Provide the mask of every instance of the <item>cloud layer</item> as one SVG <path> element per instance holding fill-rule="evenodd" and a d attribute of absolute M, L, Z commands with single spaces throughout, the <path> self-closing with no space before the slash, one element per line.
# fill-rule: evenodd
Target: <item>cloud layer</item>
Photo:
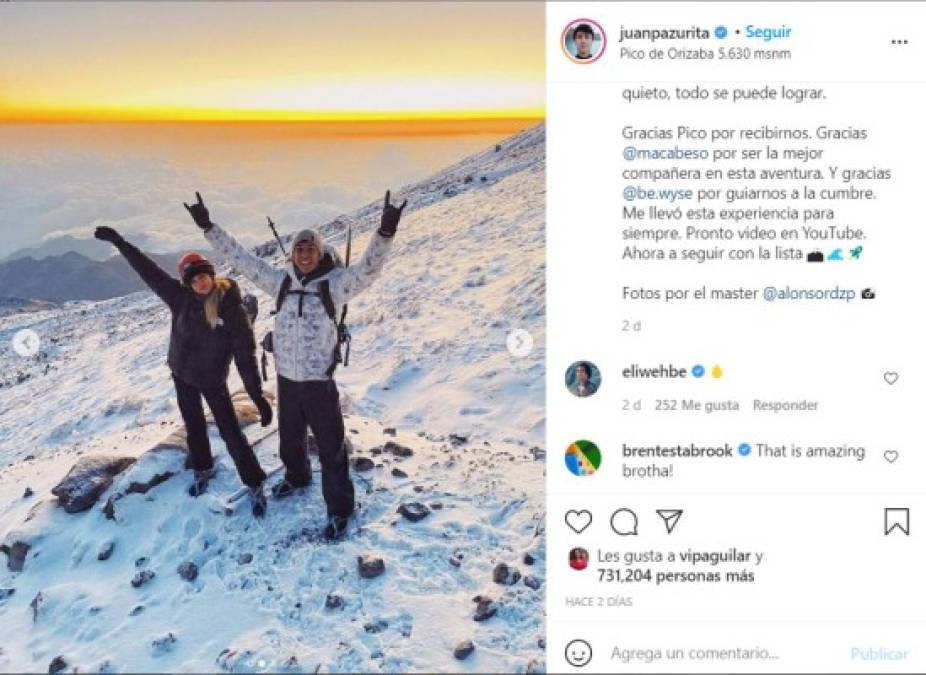
<path fill-rule="evenodd" d="M 195 190 L 201 191 L 215 221 L 232 227 L 245 243 L 258 244 L 271 238 L 265 219 L 271 215 L 282 233 L 327 221 L 380 196 L 388 188 L 396 189 L 428 174 L 485 145 L 492 140 L 481 137 L 371 140 L 322 140 L 277 134 L 236 136 L 227 130 L 209 133 L 182 127 L 139 125 L 127 130 L 123 125 L 0 126 L 0 141 L 7 149 L 0 163 L 0 257 L 49 238 L 67 234 L 88 239 L 97 225 L 111 225 L 132 240 L 157 252 L 202 247 L 202 239 L 181 203 L 193 200 Z"/>

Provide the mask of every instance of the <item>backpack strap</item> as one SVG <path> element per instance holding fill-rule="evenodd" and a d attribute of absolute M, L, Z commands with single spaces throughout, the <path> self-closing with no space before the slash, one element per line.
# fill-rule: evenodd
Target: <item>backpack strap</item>
<path fill-rule="evenodd" d="M 341 345 L 346 344 L 349 355 L 350 335 L 343 322 L 339 323 L 337 319 L 336 311 L 330 289 L 329 279 L 324 279 L 319 284 L 319 295 L 327 315 L 334 325 L 337 333 L 337 341 L 332 356 L 332 363 L 326 371 L 326 375 L 330 378 L 339 364 L 346 361 L 342 356 L 342 350 Z"/>
<path fill-rule="evenodd" d="M 291 276 L 288 273 L 282 281 L 276 300 L 276 308 L 275 313 L 279 312 L 287 294 L 291 286 L 292 280 Z"/>
<path fill-rule="evenodd" d="M 324 279 L 318 284 L 320 298 L 327 314 L 330 319 L 337 324 L 336 313 L 330 289 L 330 284 L 328 279 Z"/>
<path fill-rule="evenodd" d="M 295 295 L 299 296 L 298 313 L 299 318 L 303 316 L 304 297 L 317 294 L 315 292 L 302 290 L 291 290 L 292 280 L 290 276 L 286 276 L 281 284 L 280 290 L 277 297 L 277 309 L 275 313 L 278 313 L 287 295 Z"/>

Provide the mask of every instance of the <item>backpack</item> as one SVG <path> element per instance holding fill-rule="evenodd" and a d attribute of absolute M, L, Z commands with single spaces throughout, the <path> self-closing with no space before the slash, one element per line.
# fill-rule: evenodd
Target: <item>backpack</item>
<path fill-rule="evenodd" d="M 251 326 L 253 326 L 256 320 L 258 313 L 258 298 L 252 294 L 245 294 L 242 299 L 242 304 Z"/>

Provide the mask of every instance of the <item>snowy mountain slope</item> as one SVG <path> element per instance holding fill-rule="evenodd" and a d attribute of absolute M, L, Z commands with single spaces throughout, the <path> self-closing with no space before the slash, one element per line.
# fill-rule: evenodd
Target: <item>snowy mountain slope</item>
<path fill-rule="evenodd" d="M 325 508 L 317 483 L 302 497 L 272 502 L 265 522 L 254 521 L 243 504 L 230 516 L 223 515 L 217 497 L 188 498 L 185 477 L 175 477 L 143 494 L 131 494 L 115 502 L 115 520 L 108 520 L 98 505 L 88 512 L 71 516 L 52 504 L 5 491 L 3 521 L 17 524 L 3 534 L 5 543 L 20 540 L 33 545 L 22 573 L 0 573 L 0 588 L 15 588 L 15 593 L 0 603 L 0 619 L 5 627 L 0 671 L 44 670 L 57 655 L 82 671 L 146 672 L 206 670 L 326 672 L 434 671 L 523 672 L 531 661 L 543 662 L 543 590 L 524 585 L 528 574 L 541 585 L 545 576 L 541 510 L 536 502 L 543 489 L 541 465 L 521 446 L 452 445 L 399 434 L 395 441 L 414 449 L 409 459 L 370 452 L 390 439 L 375 422 L 353 415 L 347 421 L 357 457 L 369 457 L 382 466 L 354 476 L 361 508 L 356 528 L 345 542 L 332 546 L 319 541 Z M 111 492 L 165 470 L 182 470 L 181 451 L 146 456 L 117 481 Z M 42 462 L 27 462 L 4 472 L 2 486 L 26 484 L 43 496 L 54 481 Z M 376 580 L 359 577 L 356 557 L 368 554 L 384 558 L 386 571 Z M 231 493 L 239 484 L 230 463 L 223 457 L 213 495 Z M 493 568 L 500 562 L 517 568 L 524 577 L 511 587 L 493 583 Z M 410 522 L 395 512 L 400 504 L 415 501 L 428 505 L 432 513 L 419 522 Z M 477 594 L 493 598 L 498 614 L 482 622 L 473 621 Z M 277 449 L 274 435 L 257 447 L 264 466 L 272 466 Z M 453 659 L 452 650 L 463 640 L 472 640 L 477 651 L 462 664 Z M 193 582 L 182 579 L 176 569 L 185 562 L 195 562 L 199 573 Z M 156 573 L 153 579 L 137 589 L 129 581 L 144 569 Z M 101 562 L 97 556 L 112 544 L 111 558 Z M 532 566 L 523 563 L 526 552 L 536 559 Z M 391 475 L 399 467 L 408 478 Z M 167 645 L 154 645 L 172 633 Z"/>
<path fill-rule="evenodd" d="M 0 391 L 0 466 L 11 464 L 28 456 L 40 457 L 65 450 L 86 452 L 114 446 L 117 442 L 153 439 L 178 417 L 166 359 L 170 312 L 150 293 L 140 293 L 97 303 L 67 303 L 63 309 L 0 317 L 0 371 L 3 375 Z M 12 335 L 21 328 L 33 329 L 43 339 L 40 353 L 27 359 L 14 353 L 11 346 Z"/>
<path fill-rule="evenodd" d="M 528 130 L 421 183 L 392 191 L 396 198 L 409 198 L 392 257 L 380 279 L 350 307 L 349 319 L 354 336 L 350 367 L 338 372 L 356 459 L 365 456 L 381 466 L 354 474 L 362 507 L 357 530 L 346 543 L 330 546 L 316 541 L 325 510 L 317 484 L 302 498 L 272 504 L 268 519 L 256 524 L 244 508 L 226 517 L 213 499 L 190 500 L 185 491 L 189 476 L 182 473 L 142 495 L 130 495 L 116 503 L 116 520 L 108 520 L 100 509 L 107 496 L 137 477 L 183 464 L 179 451 L 143 456 L 90 511 L 72 516 L 50 502 L 49 491 L 80 455 L 108 452 L 138 456 L 180 422 L 165 361 L 169 314 L 150 293 L 0 317 L 0 543 L 26 537 L 32 544 L 22 572 L 8 571 L 0 555 L 0 621 L 8 633 L 0 652 L 0 670 L 46 670 L 55 655 L 81 670 L 380 671 L 521 671 L 543 668 L 543 453 L 530 447 L 543 444 L 544 138 L 542 126 Z M 354 224 L 354 253 L 359 256 L 382 208 L 375 202 L 326 226 L 325 234 L 343 250 L 344 223 Z M 27 360 L 11 352 L 9 339 L 19 328 L 33 328 L 44 339 L 42 352 Z M 505 351 L 505 335 L 515 327 L 530 330 L 537 346 L 527 358 L 515 359 Z M 238 483 L 219 438 L 212 440 L 221 468 L 215 492 L 231 492 Z M 377 579 L 360 579 L 356 556 L 370 553 L 384 558 L 387 571 Z M 383 427 L 398 427 L 396 440 L 414 450 L 409 459 L 376 452 L 388 439 Z M 433 506 L 425 520 L 410 523 L 395 511 L 412 500 Z M 518 567 L 522 578 L 509 587 L 492 581 L 499 562 Z M 484 621 L 473 621 L 476 595 L 491 597 L 498 612 Z M 266 467 L 274 466 L 278 440 L 272 435 L 257 447 Z M 258 338 L 271 326 L 270 299 L 262 294 Z M 200 574 L 192 583 L 178 577 L 176 566 L 191 560 Z M 463 661 L 453 659 L 454 646 L 470 638 L 477 649 Z M 143 567 L 157 575 L 138 590 L 128 582 Z M 114 542 L 112 558 L 98 562 L 97 553 L 108 542 Z M 330 594 L 342 597 L 343 608 L 325 609 Z M 35 620 L 29 603 L 42 592 Z M 299 223 L 278 223 L 282 231 L 298 229 Z M 253 426 L 248 434 L 256 438 L 267 431 Z"/>
<path fill-rule="evenodd" d="M 543 442 L 544 178 L 544 133 L 541 125 L 503 142 L 499 153 L 492 148 L 418 184 L 394 190 L 397 197 L 410 199 L 392 255 L 381 278 L 349 307 L 349 322 L 354 336 L 350 367 L 339 371 L 336 379 L 363 410 L 375 414 L 386 426 L 425 421 L 433 431 L 505 436 L 539 445 Z M 0 317 L 0 427 L 0 465 L 49 448 L 59 449 L 68 439 L 88 441 L 80 429 L 99 429 L 112 409 L 127 405 L 138 413 L 123 430 L 134 433 L 140 425 L 175 419 L 169 376 L 165 367 L 169 313 L 150 293 L 141 293 L 102 302 L 66 303 L 61 309 Z M 330 242 L 344 248 L 345 222 L 354 222 L 354 255 L 359 256 L 376 224 L 381 204 L 376 202 L 323 228 Z M 21 328 L 33 328 L 43 338 L 43 352 L 27 360 L 12 352 L 10 338 Z M 536 348 L 528 358 L 513 359 L 505 349 L 506 334 L 518 326 L 532 332 Z M 272 300 L 242 279 L 242 288 L 259 296 L 261 309 L 256 328 L 258 339 L 272 327 Z M 101 378 L 112 384 L 104 388 L 87 387 Z M 299 223 L 280 223 L 280 230 L 299 228 Z M 37 401 L 42 402 L 40 415 L 32 414 Z"/>

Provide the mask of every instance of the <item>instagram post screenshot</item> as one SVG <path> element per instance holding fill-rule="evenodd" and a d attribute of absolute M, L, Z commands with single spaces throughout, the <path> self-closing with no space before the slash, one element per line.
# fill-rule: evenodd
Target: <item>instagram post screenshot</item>
<path fill-rule="evenodd" d="M 926 543 L 926 464 L 918 421 L 926 398 L 922 280 L 926 81 L 926 2 L 543 2 L 538 0 L 0 1 L 0 658 L 2 673 L 926 673 Z"/>

